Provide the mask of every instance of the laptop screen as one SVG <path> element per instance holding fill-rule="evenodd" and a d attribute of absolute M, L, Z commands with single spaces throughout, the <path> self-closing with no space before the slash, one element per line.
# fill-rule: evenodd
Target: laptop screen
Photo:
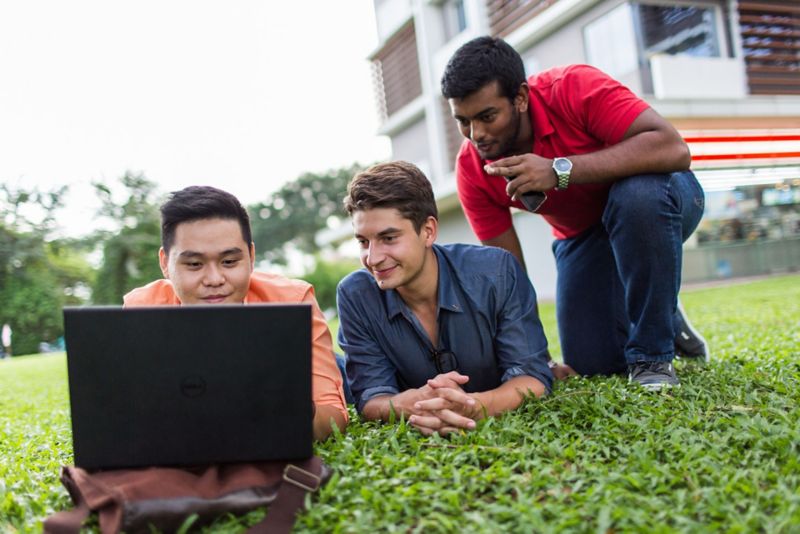
<path fill-rule="evenodd" d="M 261 304 L 255 305 L 178 306 L 143 308 L 100 307 L 65 308 L 64 315 L 75 465 L 89 469 L 163 465 L 181 465 L 305 458 L 312 454 L 311 340 L 311 306 L 306 304 Z"/>

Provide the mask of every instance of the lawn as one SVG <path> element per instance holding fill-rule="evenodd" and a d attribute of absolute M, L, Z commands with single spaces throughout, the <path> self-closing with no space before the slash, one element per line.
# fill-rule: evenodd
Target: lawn
<path fill-rule="evenodd" d="M 550 398 L 527 401 L 519 411 L 482 422 L 476 431 L 448 438 L 425 438 L 406 426 L 354 422 L 345 433 L 317 447 L 317 451 L 337 473 L 297 522 L 298 532 L 754 532 L 800 532 L 800 276 L 784 276 L 746 284 L 687 292 L 681 297 L 688 313 L 710 342 L 715 360 L 705 366 L 678 361 L 681 388 L 654 395 L 629 386 L 622 377 L 571 380 L 557 384 Z M 72 462 L 65 361 L 61 354 L 0 361 L 0 532 L 39 532 L 41 520 L 53 510 L 68 507 L 68 498 L 57 479 L 58 465 Z M 223 517 L 210 531 L 236 532 L 259 517 L 255 512 L 242 521 Z M 546 304 L 541 311 L 549 337 L 555 341 L 554 308 Z"/>

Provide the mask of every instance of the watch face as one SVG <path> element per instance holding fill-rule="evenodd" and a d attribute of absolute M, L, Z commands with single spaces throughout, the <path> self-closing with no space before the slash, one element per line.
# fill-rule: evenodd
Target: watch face
<path fill-rule="evenodd" d="M 565 158 L 560 158 L 555 160 L 554 165 L 555 169 L 560 173 L 569 172 L 572 166 L 571 162 Z"/>

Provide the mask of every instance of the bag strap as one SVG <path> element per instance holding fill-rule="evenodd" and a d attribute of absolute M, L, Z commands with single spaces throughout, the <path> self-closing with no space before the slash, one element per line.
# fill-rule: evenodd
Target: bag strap
<path fill-rule="evenodd" d="M 303 507 L 306 494 L 316 492 L 322 484 L 322 462 L 318 457 L 314 456 L 309 459 L 299 463 L 288 463 L 284 469 L 282 480 L 275 500 L 269 506 L 267 516 L 260 522 L 247 530 L 246 534 L 288 534 L 292 530 L 297 512 Z"/>
<path fill-rule="evenodd" d="M 90 510 L 85 501 L 81 501 L 81 504 L 70 510 L 57 512 L 48 517 L 43 524 L 43 534 L 75 534 L 79 533 L 83 523 L 89 515 Z"/>
<path fill-rule="evenodd" d="M 91 511 L 78 486 L 74 483 L 70 469 L 63 466 L 61 473 L 61 480 L 67 489 L 75 505 L 73 509 L 65 511 L 60 511 L 53 514 L 46 519 L 43 524 L 43 534 L 75 534 L 79 533 L 83 523 L 87 518 Z"/>
<path fill-rule="evenodd" d="M 247 534 L 289 534 L 293 528 L 296 514 L 303 507 L 306 494 L 316 492 L 322 484 L 323 464 L 318 457 L 314 456 L 305 461 L 286 464 L 276 497 L 269 507 L 267 516 L 260 522 L 248 529 Z M 76 506 L 71 510 L 57 512 L 46 519 L 43 524 L 43 533 L 48 534 L 77 534 L 91 511 L 87 502 L 73 478 L 73 471 L 69 468 L 63 468 L 61 478 Z"/>

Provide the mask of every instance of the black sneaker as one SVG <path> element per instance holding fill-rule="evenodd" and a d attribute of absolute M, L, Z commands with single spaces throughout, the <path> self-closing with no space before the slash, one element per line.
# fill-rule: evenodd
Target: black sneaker
<path fill-rule="evenodd" d="M 676 356 L 680 358 L 700 359 L 707 363 L 709 359 L 709 351 L 707 343 L 703 336 L 692 326 L 682 306 L 679 301 L 678 306 L 678 312 L 676 318 L 676 323 L 677 333 L 674 342 Z"/>
<path fill-rule="evenodd" d="M 680 382 L 676 375 L 674 368 L 671 362 L 653 362 L 641 361 L 629 366 L 629 383 L 638 383 L 644 388 L 651 391 L 657 391 L 665 387 L 670 387 L 679 386 Z"/>

